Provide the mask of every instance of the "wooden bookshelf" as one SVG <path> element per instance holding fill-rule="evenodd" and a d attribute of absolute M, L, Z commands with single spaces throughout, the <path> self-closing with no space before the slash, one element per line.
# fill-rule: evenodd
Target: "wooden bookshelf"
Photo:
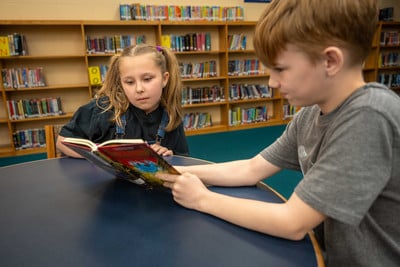
<path fill-rule="evenodd" d="M 194 22 L 140 21 L 113 21 L 91 20 L 81 21 L 59 20 L 0 20 L 0 36 L 16 33 L 25 35 L 28 50 L 28 54 L 24 56 L 10 56 L 0 57 L 0 68 L 37 67 L 43 67 L 46 83 L 45 87 L 10 89 L 4 88 L 2 79 L 0 85 L 1 89 L 0 112 L 0 156 L 10 156 L 37 153 L 44 153 L 45 148 L 35 148 L 16 150 L 13 141 L 13 132 L 34 128 L 43 128 L 47 124 L 59 124 L 67 122 L 78 107 L 88 102 L 97 90 L 99 86 L 91 86 L 87 70 L 89 66 L 107 65 L 112 54 L 88 54 L 86 47 L 86 37 L 91 36 L 95 37 L 121 35 L 145 35 L 146 43 L 157 45 L 161 45 L 161 37 L 166 34 L 184 34 L 200 32 L 211 33 L 211 51 L 194 51 L 176 52 L 179 62 L 200 62 L 208 60 L 215 60 L 218 74 L 214 77 L 198 78 L 183 78 L 183 86 L 188 87 L 206 87 L 215 85 L 224 88 L 224 101 L 184 105 L 184 113 L 209 112 L 212 116 L 212 126 L 206 128 L 186 130 L 186 135 L 196 135 L 285 124 L 291 119 L 284 117 L 283 108 L 286 103 L 280 96 L 277 90 L 273 92 L 272 97 L 255 99 L 233 100 L 229 99 L 229 87 L 234 84 L 268 84 L 268 73 L 234 76 L 229 75 L 229 60 L 235 60 L 256 59 L 252 45 L 253 32 L 256 22 L 249 21 L 239 22 L 211 22 L 199 21 Z M 11 120 L 8 113 L 7 100 L 38 98 L 44 97 L 61 97 L 62 107 L 66 115 L 16 120 Z M 237 108 L 248 108 L 267 105 L 269 117 L 267 121 L 247 124 L 229 125 L 230 110 Z M 376 80 L 379 73 L 387 70 L 378 67 L 378 59 L 381 48 L 377 37 L 370 59 L 366 64 L 365 73 L 368 81 Z M 230 50 L 228 38 L 234 34 L 243 34 L 247 36 L 246 49 Z M 400 28 L 400 23 L 380 23 L 377 35 L 382 29 L 391 28 Z"/>
<path fill-rule="evenodd" d="M 399 94 L 400 94 L 400 25 L 400 21 L 384 21 L 379 23 L 378 30 L 376 34 L 376 45 L 373 46 L 373 49 L 375 62 L 373 70 L 373 77 L 375 77 L 375 80 L 384 84 Z"/>

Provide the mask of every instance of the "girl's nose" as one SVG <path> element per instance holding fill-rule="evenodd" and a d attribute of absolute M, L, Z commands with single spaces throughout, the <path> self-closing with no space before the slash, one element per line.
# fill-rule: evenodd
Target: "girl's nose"
<path fill-rule="evenodd" d="M 144 91 L 144 87 L 140 84 L 142 83 L 137 83 L 136 86 L 136 92 L 139 93 L 143 93 Z"/>

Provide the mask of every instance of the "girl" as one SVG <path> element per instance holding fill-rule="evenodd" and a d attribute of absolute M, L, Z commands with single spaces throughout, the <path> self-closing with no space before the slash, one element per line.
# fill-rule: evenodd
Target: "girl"
<path fill-rule="evenodd" d="M 173 154 L 188 155 L 188 147 L 182 123 L 181 92 L 181 85 L 178 61 L 173 53 L 165 48 L 141 44 L 141 45 L 126 47 L 121 54 L 112 57 L 104 83 L 94 99 L 79 108 L 68 123 L 61 129 L 57 141 L 57 148 L 70 157 L 81 157 L 60 142 L 66 137 L 85 138 L 97 143 L 116 138 L 142 139 L 148 142 L 157 153 L 164 156 Z"/>

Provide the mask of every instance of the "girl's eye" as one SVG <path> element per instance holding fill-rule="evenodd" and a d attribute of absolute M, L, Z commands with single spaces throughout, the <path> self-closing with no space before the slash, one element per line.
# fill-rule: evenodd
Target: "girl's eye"
<path fill-rule="evenodd" d="M 131 85 L 135 83 L 132 81 L 125 81 L 125 84 Z"/>
<path fill-rule="evenodd" d="M 151 81 L 152 79 L 152 77 L 146 77 L 145 76 L 144 81 Z"/>

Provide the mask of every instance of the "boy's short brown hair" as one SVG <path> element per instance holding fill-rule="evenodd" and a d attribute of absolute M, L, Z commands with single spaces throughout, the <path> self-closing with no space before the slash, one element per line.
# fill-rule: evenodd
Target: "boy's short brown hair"
<path fill-rule="evenodd" d="M 316 62 L 324 48 L 330 46 L 335 46 L 346 49 L 349 53 L 348 63 L 352 65 L 363 63 L 368 55 L 370 51 L 377 26 L 378 12 L 378 5 L 377 0 L 273 0 L 267 6 L 260 18 L 256 26 L 254 39 L 253 40 L 256 53 L 263 64 L 269 67 L 275 65 L 275 61 L 278 54 L 284 50 L 287 44 L 292 44 L 307 54 L 312 62 Z"/>

